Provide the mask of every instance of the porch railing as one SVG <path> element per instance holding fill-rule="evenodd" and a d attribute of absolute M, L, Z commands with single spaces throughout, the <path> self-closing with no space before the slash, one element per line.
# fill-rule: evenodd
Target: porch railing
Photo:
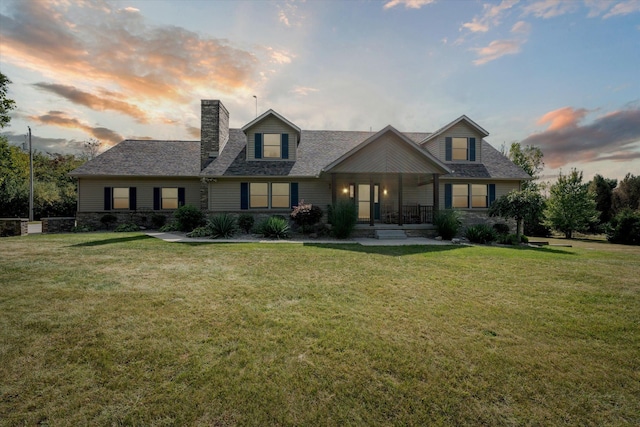
<path fill-rule="evenodd" d="M 417 204 L 410 205 L 402 205 L 402 224 L 422 224 L 433 223 L 433 206 L 429 206 Z M 389 205 L 385 205 L 383 208 L 383 218 L 381 218 L 385 223 L 396 224 L 398 223 L 398 211 L 393 208 Z"/>

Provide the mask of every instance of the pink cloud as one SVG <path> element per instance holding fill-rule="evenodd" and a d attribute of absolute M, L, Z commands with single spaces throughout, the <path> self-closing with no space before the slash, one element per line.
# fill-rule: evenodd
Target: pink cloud
<path fill-rule="evenodd" d="M 536 123 L 541 124 L 550 123 L 546 131 L 534 134 L 520 142 L 524 145 L 531 145 L 540 147 L 544 153 L 545 163 L 552 168 L 557 168 L 572 163 L 581 163 L 605 160 L 624 161 L 625 157 L 629 161 L 640 157 L 640 108 L 636 107 L 631 109 L 615 111 L 604 115 L 587 124 L 580 124 L 589 110 L 566 107 L 545 114 Z"/>
<path fill-rule="evenodd" d="M 420 9 L 421 7 L 435 2 L 435 0 L 389 0 L 382 8 L 387 9 L 400 5 L 404 5 L 408 9 Z"/>
<path fill-rule="evenodd" d="M 576 127 L 579 121 L 583 119 L 589 111 L 585 109 L 574 109 L 570 107 L 564 107 L 544 114 L 536 123 L 541 125 L 549 123 L 547 130 L 558 130 L 567 127 Z"/>

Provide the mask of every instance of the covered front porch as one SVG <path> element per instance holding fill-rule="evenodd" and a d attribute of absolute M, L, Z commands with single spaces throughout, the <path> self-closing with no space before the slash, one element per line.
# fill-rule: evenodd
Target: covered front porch
<path fill-rule="evenodd" d="M 381 174 L 344 174 L 332 173 L 331 179 L 332 203 L 348 199 L 355 204 L 358 216 L 358 224 L 372 226 L 384 224 L 401 226 L 408 225 L 433 224 L 433 214 L 439 210 L 439 174 L 405 174 L 401 173 Z"/>
<path fill-rule="evenodd" d="M 408 224 L 432 224 L 434 213 L 438 211 L 440 203 L 439 180 L 440 175 L 451 173 L 450 169 L 431 154 L 391 126 L 388 126 L 342 156 L 322 171 L 330 175 L 331 182 L 332 204 L 342 199 L 350 200 L 357 206 L 358 222 L 372 227 L 377 224 L 392 223 L 401 226 Z"/>

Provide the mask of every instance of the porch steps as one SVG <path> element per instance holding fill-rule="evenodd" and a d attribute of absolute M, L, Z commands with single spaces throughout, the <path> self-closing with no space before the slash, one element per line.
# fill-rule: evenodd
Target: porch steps
<path fill-rule="evenodd" d="M 375 238 L 382 240 L 388 240 L 407 239 L 407 236 L 404 230 L 379 229 L 375 231 Z"/>

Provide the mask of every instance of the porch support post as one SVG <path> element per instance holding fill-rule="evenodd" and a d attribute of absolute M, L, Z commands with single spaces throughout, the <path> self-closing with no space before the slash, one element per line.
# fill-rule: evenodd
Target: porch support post
<path fill-rule="evenodd" d="M 331 176 L 331 187 L 332 201 L 332 205 L 336 205 L 337 191 L 337 184 L 336 173 L 332 173 Z"/>
<path fill-rule="evenodd" d="M 403 178 L 402 173 L 398 173 L 398 178 L 398 225 L 401 226 L 403 225 Z"/>
<path fill-rule="evenodd" d="M 374 215 L 375 211 L 374 206 L 374 190 L 373 177 L 370 176 L 370 180 L 369 184 L 370 190 L 370 204 L 369 202 L 370 210 L 370 226 L 374 226 Z"/>
<path fill-rule="evenodd" d="M 437 213 L 439 210 L 439 174 L 435 173 L 433 175 L 433 214 Z"/>

